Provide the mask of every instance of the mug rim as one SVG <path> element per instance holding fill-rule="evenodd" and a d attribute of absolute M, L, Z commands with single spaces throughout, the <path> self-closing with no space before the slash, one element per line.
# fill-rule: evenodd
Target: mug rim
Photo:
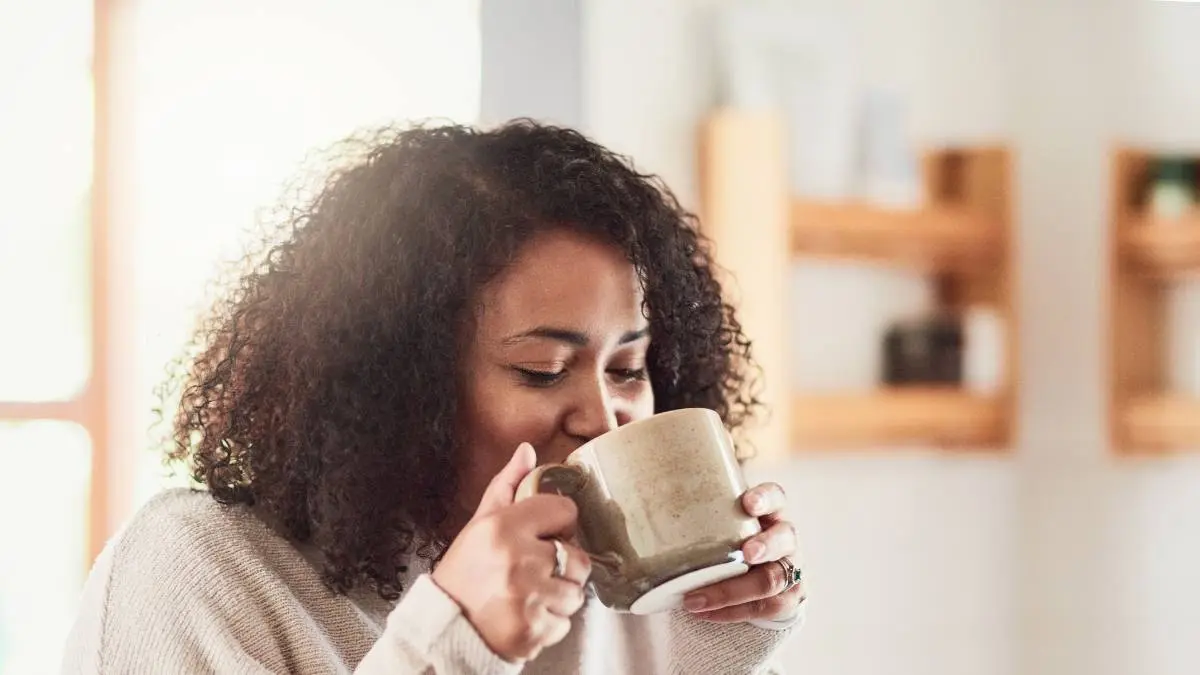
<path fill-rule="evenodd" d="M 648 417 L 631 422 L 615 428 L 587 441 L 570 453 L 563 463 L 568 463 L 573 459 L 577 459 L 588 448 L 602 439 L 608 438 L 625 430 L 654 421 L 660 421 L 662 418 L 696 414 L 698 412 L 716 418 L 722 429 L 725 429 L 724 424 L 717 412 L 711 409 L 702 407 L 689 407 L 670 410 L 654 414 Z"/>

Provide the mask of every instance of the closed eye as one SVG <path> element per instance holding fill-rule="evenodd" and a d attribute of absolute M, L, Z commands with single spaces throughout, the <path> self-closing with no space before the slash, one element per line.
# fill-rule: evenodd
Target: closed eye
<path fill-rule="evenodd" d="M 620 382 L 628 382 L 644 380 L 647 378 L 647 370 L 644 368 L 637 368 L 611 369 L 607 372 L 615 379 Z"/>
<path fill-rule="evenodd" d="M 514 366 L 513 369 L 520 377 L 523 383 L 528 386 L 537 387 L 548 387 L 553 385 L 560 381 L 566 374 L 566 370 L 544 370 L 532 369 Z"/>

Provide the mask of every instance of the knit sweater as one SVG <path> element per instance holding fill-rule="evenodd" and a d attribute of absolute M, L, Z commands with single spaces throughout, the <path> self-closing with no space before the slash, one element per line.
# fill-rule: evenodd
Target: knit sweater
<path fill-rule="evenodd" d="M 453 600 L 434 584 L 425 569 L 411 569 L 401 600 L 392 604 L 367 591 L 336 595 L 323 584 L 315 557 L 278 533 L 246 507 L 218 505 L 207 493 L 172 489 L 150 500 L 106 547 L 85 584 L 79 616 L 68 640 L 64 669 L 66 673 L 397 673 L 557 673 L 682 673 L 693 674 L 780 673 L 769 660 L 793 629 L 769 630 L 745 623 L 716 624 L 699 620 L 681 611 L 648 616 L 613 613 L 592 598 L 573 618 L 569 635 L 523 666 L 507 662 L 490 651 Z"/>

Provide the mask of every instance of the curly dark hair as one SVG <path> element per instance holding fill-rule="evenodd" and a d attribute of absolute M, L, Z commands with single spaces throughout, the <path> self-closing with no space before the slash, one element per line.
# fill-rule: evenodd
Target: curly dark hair
<path fill-rule="evenodd" d="M 554 227 L 576 227 L 622 249 L 640 275 L 652 340 L 647 365 L 658 411 L 697 406 L 714 409 L 735 433 L 760 407 L 750 346 L 715 277 L 713 259 L 693 217 L 656 177 L 636 172 L 629 161 L 569 129 L 519 119 L 489 131 L 454 125 L 387 129 L 337 145 L 344 161 L 301 207 L 286 211 L 277 234 L 242 262 L 248 266 L 199 327 L 177 372 L 162 390 L 181 396 L 169 438 L 168 463 L 183 463 L 192 477 L 219 502 L 251 504 L 297 541 L 311 542 L 323 553 L 325 581 L 339 593 L 363 583 L 389 600 L 398 597 L 408 555 L 436 559 L 445 547 L 456 481 L 459 363 L 465 341 L 472 339 L 474 310 L 480 291 L 536 232 Z"/>

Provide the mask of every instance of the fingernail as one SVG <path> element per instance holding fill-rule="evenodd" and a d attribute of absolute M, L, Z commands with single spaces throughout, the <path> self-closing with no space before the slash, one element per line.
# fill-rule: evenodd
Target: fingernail
<path fill-rule="evenodd" d="M 765 501 L 761 495 L 755 493 L 750 495 L 747 500 L 751 516 L 752 515 L 761 515 L 764 505 L 764 501 Z"/>
<path fill-rule="evenodd" d="M 697 611 L 703 609 L 707 603 L 706 598 L 702 595 L 690 595 L 685 597 L 684 602 L 684 607 L 689 611 Z"/>
<path fill-rule="evenodd" d="M 765 547 L 761 542 L 755 541 L 747 543 L 744 549 L 744 553 L 748 562 L 751 564 L 755 564 L 759 562 L 765 553 Z"/>

